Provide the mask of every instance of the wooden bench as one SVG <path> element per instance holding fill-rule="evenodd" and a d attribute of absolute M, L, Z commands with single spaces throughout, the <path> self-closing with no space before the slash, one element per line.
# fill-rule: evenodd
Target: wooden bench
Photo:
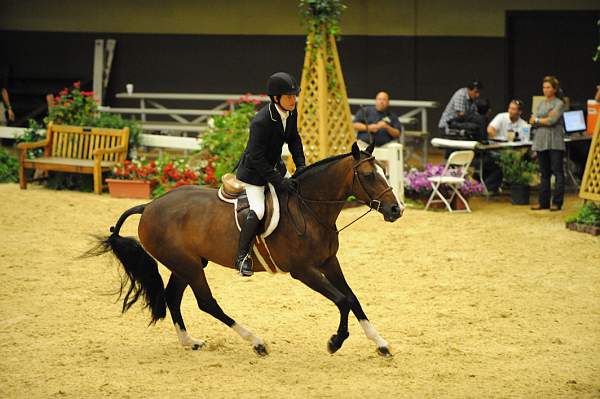
<path fill-rule="evenodd" d="M 93 174 L 94 182 L 94 192 L 98 194 L 102 193 L 102 172 L 110 171 L 117 163 L 121 163 L 125 161 L 127 154 L 129 135 L 129 128 L 118 129 L 100 128 L 89 128 L 77 126 L 56 125 L 51 122 L 48 126 L 46 139 L 36 142 L 18 144 L 19 156 L 19 176 L 21 189 L 26 189 L 27 185 L 25 169 L 31 169 L 88 174 Z M 42 157 L 27 159 L 27 151 L 36 148 L 44 148 L 44 153 Z"/>

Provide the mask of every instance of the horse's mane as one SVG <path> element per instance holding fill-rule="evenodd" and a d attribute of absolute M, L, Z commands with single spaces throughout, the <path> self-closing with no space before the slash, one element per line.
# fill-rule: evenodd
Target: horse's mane
<path fill-rule="evenodd" d="M 334 162 L 347 157 L 352 156 L 352 153 L 346 153 L 344 154 L 336 155 L 318 161 L 314 163 L 309 165 L 298 173 L 296 173 L 291 177 L 296 178 L 305 178 L 317 173 L 325 167 Z"/>

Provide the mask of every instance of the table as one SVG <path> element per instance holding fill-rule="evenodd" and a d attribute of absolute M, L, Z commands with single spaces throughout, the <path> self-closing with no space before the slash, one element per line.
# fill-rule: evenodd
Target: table
<path fill-rule="evenodd" d="M 470 149 L 477 152 L 485 153 L 486 151 L 507 149 L 514 148 L 531 147 L 533 143 L 529 141 L 501 142 L 491 142 L 486 144 L 476 141 L 454 140 L 435 138 L 430 143 L 435 147 L 449 149 Z M 566 170 L 567 176 L 577 188 L 579 185 L 570 167 L 570 162 L 569 143 L 585 141 L 590 141 L 592 137 L 587 135 L 577 134 L 573 134 L 563 138 L 566 145 L 565 158 L 566 156 Z M 488 195 L 489 193 L 484 182 L 483 173 L 483 156 L 479 168 L 479 173 L 482 184 L 484 188 L 484 194 Z"/>

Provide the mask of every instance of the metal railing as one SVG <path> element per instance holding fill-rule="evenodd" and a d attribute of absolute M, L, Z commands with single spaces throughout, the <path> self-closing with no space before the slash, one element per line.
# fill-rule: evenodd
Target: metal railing
<path fill-rule="evenodd" d="M 269 99 L 266 95 L 209 94 L 203 93 L 149 93 L 140 92 L 130 93 L 123 92 L 116 95 L 119 100 L 139 100 L 139 108 L 100 107 L 100 112 L 107 112 L 140 116 L 142 130 L 146 132 L 165 132 L 169 135 L 178 132 L 187 137 L 189 133 L 199 134 L 206 130 L 208 119 L 212 116 L 225 114 L 227 110 L 233 110 L 236 101 L 242 98 L 268 103 Z M 403 100 L 390 100 L 390 107 L 397 108 L 413 108 L 400 115 L 398 119 L 403 125 L 414 126 L 411 130 L 405 129 L 401 137 L 402 148 L 407 149 L 406 142 L 406 137 L 421 140 L 423 145 L 421 162 L 425 163 L 427 159 L 427 149 L 429 133 L 427 123 L 427 110 L 439 107 L 436 101 Z M 213 102 L 212 107 L 205 109 L 175 108 L 166 107 L 158 101 L 190 101 Z M 349 105 L 375 105 L 375 100 L 370 98 L 349 98 Z M 148 120 L 151 115 L 169 116 L 173 121 Z M 168 148 L 169 138 L 158 140 L 144 140 L 148 142 L 159 142 Z M 407 153 L 405 159 L 415 154 Z"/>

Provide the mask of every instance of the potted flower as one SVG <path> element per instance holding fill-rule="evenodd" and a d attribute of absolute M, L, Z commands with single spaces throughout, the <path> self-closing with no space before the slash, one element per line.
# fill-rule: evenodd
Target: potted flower
<path fill-rule="evenodd" d="M 594 235 L 600 235 L 600 205 L 591 202 L 587 202 L 580 208 L 576 214 L 567 218 L 566 223 L 566 227 L 574 231 L 585 232 Z"/>
<path fill-rule="evenodd" d="M 185 185 L 195 185 L 203 183 L 207 179 L 202 179 L 202 171 L 198 169 L 192 169 L 185 158 L 180 158 L 172 160 L 166 157 L 158 160 L 156 164 L 157 170 L 157 174 L 155 177 L 155 186 L 152 192 L 152 197 L 157 197 L 175 188 Z"/>
<path fill-rule="evenodd" d="M 158 171 L 156 162 L 147 163 L 142 160 L 133 160 L 135 161 L 126 160 L 122 165 L 120 164 L 114 167 L 112 173 L 112 178 L 106 178 L 111 196 L 122 198 L 141 198 L 146 199 L 151 198 L 152 189 L 158 181 Z"/>
<path fill-rule="evenodd" d="M 503 173 L 503 180 L 510 186 L 511 202 L 514 205 L 529 205 L 530 185 L 537 174 L 537 165 L 526 158 L 526 151 L 506 150 L 501 152 L 498 161 Z"/>
<path fill-rule="evenodd" d="M 171 159 L 164 157 L 154 161 L 149 162 L 143 159 L 133 160 L 134 161 L 127 160 L 122 164 L 117 165 L 112 172 L 112 178 L 106 179 L 111 195 L 116 197 L 137 198 L 148 198 L 157 197 L 175 188 L 185 185 L 193 185 L 200 184 L 205 181 L 209 183 L 207 178 L 201 179 L 202 172 L 190 167 L 185 158 Z"/>

